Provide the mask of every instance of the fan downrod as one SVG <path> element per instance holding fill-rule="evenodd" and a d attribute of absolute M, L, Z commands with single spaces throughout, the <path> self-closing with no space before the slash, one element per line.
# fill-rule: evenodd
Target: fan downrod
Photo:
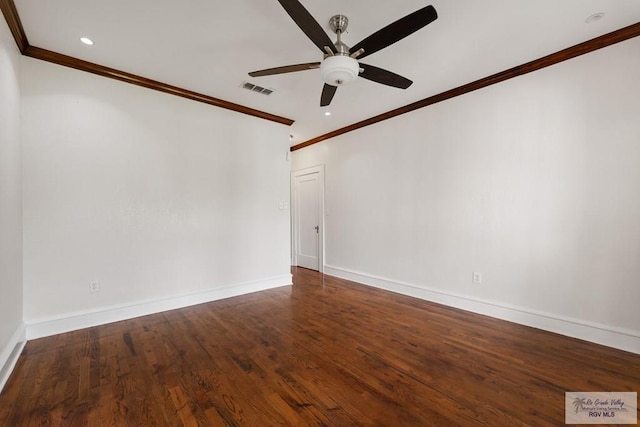
<path fill-rule="evenodd" d="M 334 15 L 329 21 L 329 25 L 332 31 L 337 35 L 337 39 L 334 45 L 337 51 L 335 54 L 340 55 L 348 56 L 350 53 L 349 46 L 342 42 L 341 35 L 346 31 L 349 22 L 348 18 L 344 15 Z M 334 55 L 334 52 L 328 52 L 330 57 Z M 329 49 L 325 46 L 325 50 Z"/>

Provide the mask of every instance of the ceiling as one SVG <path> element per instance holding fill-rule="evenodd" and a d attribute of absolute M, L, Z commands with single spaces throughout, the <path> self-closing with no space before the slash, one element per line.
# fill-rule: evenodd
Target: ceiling
<path fill-rule="evenodd" d="M 39 47 L 295 120 L 291 127 L 292 145 L 547 55 L 640 21 L 640 1 L 636 0 L 483 0 L 400 0 L 396 1 L 348 0 L 300 1 L 335 40 L 328 26 L 329 17 L 336 14 L 346 14 L 350 22 L 342 41 L 351 46 L 388 24 L 431 3 L 440 17 L 433 23 L 391 46 L 367 57 L 366 63 L 389 70 L 413 80 L 414 84 L 405 90 L 385 86 L 360 78 L 348 86 L 339 88 L 330 106 L 319 107 L 322 82 L 319 69 L 255 78 L 248 77 L 248 71 L 322 60 L 321 53 L 297 26 L 276 0 L 236 0 L 224 3 L 210 0 L 115 0 L 103 1 L 71 0 L 14 0 L 30 44 Z M 269 97 L 240 88 L 245 81 L 275 90 Z M 606 13 L 602 19 L 587 24 L 587 17 L 597 13 Z M 92 46 L 82 45 L 79 37 L 89 37 L 96 43 Z"/>

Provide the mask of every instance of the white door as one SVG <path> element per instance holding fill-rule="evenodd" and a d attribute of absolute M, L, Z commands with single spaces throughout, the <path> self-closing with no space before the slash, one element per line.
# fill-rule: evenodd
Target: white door
<path fill-rule="evenodd" d="M 293 181 L 294 192 L 293 196 L 294 202 L 294 258 L 294 265 L 321 271 L 322 261 L 323 202 L 323 177 L 322 168 L 317 167 L 294 172 Z"/>

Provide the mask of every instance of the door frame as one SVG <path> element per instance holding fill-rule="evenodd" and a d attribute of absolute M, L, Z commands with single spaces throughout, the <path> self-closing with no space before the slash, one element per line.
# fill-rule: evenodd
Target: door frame
<path fill-rule="evenodd" d="M 307 175 L 318 174 L 318 215 L 319 221 L 318 228 L 318 272 L 324 273 L 324 264 L 325 254 L 324 252 L 325 206 L 324 200 L 325 196 L 324 165 L 319 165 L 310 167 L 291 172 L 291 198 L 292 202 L 291 207 L 291 224 L 292 228 L 291 233 L 292 240 L 291 245 L 291 262 L 294 267 L 298 265 L 297 259 L 298 247 L 297 249 L 298 235 L 297 229 L 298 223 L 298 211 L 297 207 L 298 199 L 296 184 L 296 178 Z"/>

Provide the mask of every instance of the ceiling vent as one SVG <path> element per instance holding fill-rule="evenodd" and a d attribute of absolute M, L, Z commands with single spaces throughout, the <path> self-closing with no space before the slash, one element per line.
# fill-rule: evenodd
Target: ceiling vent
<path fill-rule="evenodd" d="M 265 88 L 245 81 L 245 82 L 242 83 L 241 87 L 248 90 L 265 95 L 269 95 L 273 93 L 274 91 L 273 89 Z"/>

